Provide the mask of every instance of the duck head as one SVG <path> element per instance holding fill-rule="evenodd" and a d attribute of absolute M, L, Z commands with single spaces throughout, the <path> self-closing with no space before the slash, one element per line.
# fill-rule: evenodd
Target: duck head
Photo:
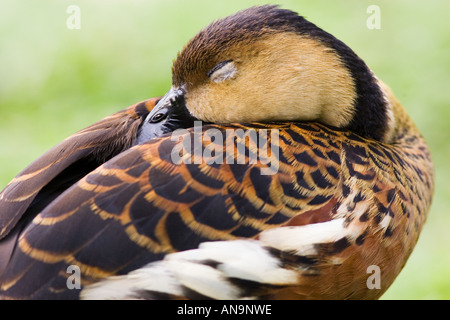
<path fill-rule="evenodd" d="M 337 128 L 350 130 L 364 137 L 384 141 L 388 140 L 394 124 L 394 117 L 387 97 L 380 83 L 365 63 L 344 43 L 292 11 L 267 5 L 247 9 L 213 23 L 198 33 L 180 52 L 174 62 L 172 70 L 172 87 L 148 116 L 141 129 L 141 141 L 171 130 L 180 125 L 191 125 L 195 119 L 213 123 L 229 123 L 315 121 Z"/>

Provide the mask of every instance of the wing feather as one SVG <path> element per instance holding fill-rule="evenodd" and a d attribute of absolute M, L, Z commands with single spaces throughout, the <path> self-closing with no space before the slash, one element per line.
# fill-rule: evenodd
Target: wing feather
<path fill-rule="evenodd" d="M 196 248 L 203 242 L 214 240 L 234 240 L 242 238 L 257 238 L 262 231 L 287 224 L 290 219 L 305 212 L 324 206 L 336 192 L 338 179 L 332 179 L 322 186 L 310 189 L 303 187 L 305 181 L 310 184 L 315 183 L 311 175 L 321 167 L 334 167 L 338 170 L 338 163 L 328 157 L 320 157 L 310 150 L 312 145 L 300 144 L 289 138 L 290 134 L 303 134 L 296 125 L 269 125 L 268 130 L 279 130 L 284 139 L 268 142 L 279 147 L 283 155 L 278 172 L 273 175 L 262 175 L 261 170 L 269 165 L 260 161 L 240 164 L 213 163 L 207 159 L 200 164 L 174 163 L 169 155 L 180 141 L 173 141 L 167 137 L 136 146 L 121 153 L 86 176 L 62 194 L 39 214 L 24 231 L 6 272 L 1 280 L 25 278 L 22 268 L 24 261 L 38 260 L 41 267 L 27 270 L 27 273 L 44 273 L 63 274 L 70 264 L 82 266 L 83 276 L 94 282 L 108 275 L 126 273 L 147 263 L 159 260 L 164 254 Z M 234 144 L 234 156 L 236 161 L 243 149 L 248 154 L 250 140 L 236 140 Z M 48 287 L 47 295 L 58 290 L 50 291 L 53 279 L 46 274 L 38 277 L 36 281 L 47 282 L 39 288 Z M 242 129 L 242 126 L 229 127 L 211 126 L 225 133 L 226 129 Z M 194 152 L 186 156 L 194 162 Z M 205 141 L 203 149 L 211 142 Z M 301 169 L 302 176 L 295 173 Z M 242 143 L 247 148 L 240 148 Z"/>
<path fill-rule="evenodd" d="M 190 129 L 178 141 L 166 136 L 126 150 L 93 171 L 63 193 L 40 213 L 22 233 L 7 269 L 0 279 L 1 287 L 0 295 L 5 297 L 78 298 L 81 290 L 68 290 L 64 279 L 68 280 L 67 266 L 80 266 L 83 287 L 106 279 L 107 288 L 121 288 L 135 297 L 183 296 L 188 297 L 214 297 L 221 287 L 229 291 L 231 297 L 323 297 L 324 292 L 332 292 L 335 297 L 346 298 L 380 294 L 367 291 L 365 284 L 367 266 L 376 262 L 390 274 L 388 268 L 401 268 L 400 264 L 389 265 L 383 257 L 389 257 L 393 246 L 406 251 L 416 240 L 414 229 L 420 224 L 421 196 L 419 189 L 416 195 L 413 180 L 404 178 L 418 172 L 417 156 L 409 162 L 407 155 L 391 153 L 393 147 L 376 142 L 355 140 L 351 132 L 332 130 L 316 123 L 260 125 L 203 126 L 203 131 L 213 128 L 225 134 L 226 130 L 251 128 L 277 130 L 279 139 L 266 142 L 279 148 L 277 171 L 273 176 L 260 174 L 270 165 L 265 161 L 236 163 L 240 155 L 248 160 L 253 141 L 234 137 L 232 143 L 233 155 L 226 154 L 226 145 L 221 149 L 231 163 L 211 161 L 218 155 L 202 151 L 212 148 L 210 140 L 202 141 L 202 145 L 185 152 L 182 163 L 171 158 L 172 150 L 179 150 L 184 138 L 193 143 L 196 129 Z M 217 258 L 213 250 L 204 250 L 203 243 L 216 241 L 218 246 L 211 244 L 207 248 L 228 248 L 233 255 L 259 250 L 261 260 L 244 265 Z M 258 283 L 250 276 L 254 265 L 263 264 L 270 260 L 273 279 L 286 278 L 286 283 Z M 217 291 L 211 292 L 183 271 L 174 269 L 178 262 L 201 273 L 206 270 Z M 390 156 L 409 164 L 401 168 L 394 166 L 393 162 L 373 161 L 374 153 L 370 147 L 380 152 L 391 152 Z M 339 286 L 349 271 L 360 279 Z M 161 279 L 151 283 L 140 276 L 161 274 Z M 151 284 L 147 286 L 128 287 L 137 279 Z M 197 163 L 199 156 L 195 150 L 203 152 L 203 161 Z M 386 276 L 383 283 L 387 288 L 392 279 Z M 28 289 L 25 284 L 32 279 L 36 284 Z M 155 285 L 167 281 L 158 291 Z M 333 290 L 327 289 L 330 284 L 338 286 Z M 410 199 L 399 206 L 400 199 Z M 206 255 L 205 259 L 190 258 L 194 257 Z M 429 183 L 430 176 L 421 177 Z M 240 253 L 231 248 L 243 248 Z M 324 275 L 319 282 L 317 275 Z M 112 296 L 124 296 L 113 292 Z M 297 276 L 292 278 L 292 269 Z"/>
<path fill-rule="evenodd" d="M 51 192 L 47 189 L 45 198 L 52 200 L 64 190 L 90 171 L 115 155 L 130 147 L 136 137 L 138 127 L 144 118 L 155 104 L 157 98 L 139 103 L 106 118 L 90 126 L 71 136 L 47 152 L 27 167 L 6 186 L 0 194 L 0 206 L 2 210 L 0 217 L 0 239 L 5 237 L 14 227 L 24 214 L 33 204 L 37 195 L 57 177 L 66 171 L 56 182 Z M 46 201 L 40 208 L 44 207 L 50 202 Z M 48 193 L 55 193 L 50 197 Z M 71 170 L 66 170 L 75 165 Z"/>

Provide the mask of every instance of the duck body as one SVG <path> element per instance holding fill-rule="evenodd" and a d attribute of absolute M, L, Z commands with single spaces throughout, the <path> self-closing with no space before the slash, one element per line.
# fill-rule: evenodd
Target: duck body
<path fill-rule="evenodd" d="M 164 97 L 133 106 L 65 140 L 15 178 L 0 194 L 2 238 L 0 245 L 0 297 L 7 299 L 132 299 L 136 298 L 195 299 L 203 298 L 224 299 L 376 299 L 386 291 L 404 266 L 418 239 L 431 203 L 434 181 L 432 160 L 426 142 L 392 92 L 349 52 L 334 43 L 331 48 L 350 59 L 344 63 L 322 48 L 323 34 L 311 27 L 304 47 L 307 64 L 317 55 L 325 59 L 323 65 L 339 69 L 327 72 L 301 63 L 291 70 L 319 75 L 297 93 L 301 100 L 294 103 L 288 98 L 262 92 L 257 78 L 254 88 L 247 88 L 249 100 L 263 110 L 259 114 L 253 110 L 239 117 L 234 111 L 248 108 L 248 99 L 242 105 L 232 93 L 219 100 L 220 92 L 236 85 L 250 70 L 257 70 L 279 55 L 264 50 L 267 43 L 280 43 L 294 36 L 283 24 L 282 33 L 265 33 L 253 50 L 243 50 L 228 31 L 238 28 L 246 36 L 259 14 L 268 13 L 278 24 L 298 16 L 272 6 L 251 9 L 217 22 L 205 30 L 228 30 L 209 39 L 202 31 L 182 51 L 174 64 L 172 90 Z M 71 265 L 80 269 L 81 289 L 69 288 Z M 72 164 L 92 156 L 96 163 L 82 172 Z M 317 94 L 309 93 L 324 79 L 329 81 Z M 372 270 L 380 271 L 374 287 L 369 284 Z M 227 135 L 228 132 L 255 132 L 253 136 Z M 174 150 L 183 150 L 182 161 L 174 161 Z M 105 134 L 119 127 L 124 129 L 119 136 Z M 229 49 L 215 52 L 217 40 Z M 192 126 L 194 119 L 204 121 L 200 130 Z M 187 150 L 181 148 L 186 141 L 197 147 Z M 65 176 L 71 178 L 64 187 L 58 187 Z M 104 129 L 102 141 L 93 139 Z M 175 139 L 170 131 L 182 129 Z M 56 190 L 50 198 L 43 190 Z M 250 161 L 252 154 L 259 154 L 257 161 Z M 38 198 L 44 204 L 32 207 Z M 319 42 L 309 41 L 317 33 Z M 277 152 L 262 153 L 263 148 Z"/>

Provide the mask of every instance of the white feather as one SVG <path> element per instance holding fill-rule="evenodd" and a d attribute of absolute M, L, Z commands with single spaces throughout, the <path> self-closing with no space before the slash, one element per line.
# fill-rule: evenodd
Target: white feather
<path fill-rule="evenodd" d="M 182 293 L 179 281 L 175 278 L 171 269 L 165 261 L 150 263 L 151 268 L 141 268 L 122 276 L 114 276 L 102 281 L 89 286 L 81 292 L 81 298 L 87 300 L 93 300 L 134 299 L 138 298 L 137 291 L 144 290 L 154 291 L 176 295 L 181 295 Z"/>
<path fill-rule="evenodd" d="M 242 296 L 242 290 L 231 282 L 229 278 L 234 278 L 268 284 L 281 285 L 294 285 L 297 281 L 297 275 L 295 271 L 282 268 L 279 260 L 271 255 L 261 242 L 254 240 L 237 240 L 233 241 L 222 241 L 203 243 L 200 248 L 167 255 L 163 261 L 151 263 L 127 275 L 112 277 L 83 289 L 81 299 L 130 299 L 139 298 L 139 291 L 154 291 L 177 295 L 182 295 L 184 286 L 200 294 L 216 299 L 227 299 L 250 298 Z M 217 266 L 210 266 L 211 262 Z"/>
<path fill-rule="evenodd" d="M 325 222 L 293 227 L 282 227 L 268 230 L 261 233 L 260 239 L 265 245 L 270 246 L 279 250 L 294 252 L 299 255 L 309 255 L 318 254 L 315 248 L 315 244 L 335 242 L 348 234 L 348 229 L 344 228 L 344 219 L 342 218 Z"/>
<path fill-rule="evenodd" d="M 168 256 L 168 259 L 184 259 L 190 261 L 196 261 L 200 262 L 210 260 L 220 263 L 217 270 L 221 270 L 223 274 L 230 278 L 235 278 L 271 284 L 292 284 L 296 282 L 297 276 L 295 272 L 281 268 L 279 260 L 270 254 L 260 241 L 254 240 L 237 240 L 233 241 L 222 241 L 202 243 L 198 250 L 190 250 Z"/>
<path fill-rule="evenodd" d="M 253 298 L 244 296 L 244 289 L 230 279 L 238 279 L 273 285 L 294 285 L 298 283 L 298 270 L 286 269 L 279 258 L 271 253 L 269 249 L 274 248 L 281 251 L 303 255 L 316 255 L 316 244 L 335 242 L 344 237 L 352 237 L 355 233 L 354 226 L 344 227 L 344 218 L 324 222 L 302 226 L 276 228 L 264 231 L 260 235 L 259 240 L 242 240 L 207 242 L 203 243 L 196 249 L 169 254 L 161 261 L 151 263 L 127 275 L 112 277 L 84 289 L 81 295 L 82 299 L 128 299 L 139 298 L 139 291 L 152 291 L 181 296 L 189 289 L 205 296 L 216 299 L 226 299 Z"/>

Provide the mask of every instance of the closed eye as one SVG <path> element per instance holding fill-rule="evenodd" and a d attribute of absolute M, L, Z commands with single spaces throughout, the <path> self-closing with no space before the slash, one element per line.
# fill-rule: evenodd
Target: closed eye
<path fill-rule="evenodd" d="M 228 60 L 221 62 L 218 64 L 207 73 L 207 76 L 214 82 L 221 82 L 228 79 L 232 78 L 236 73 L 237 72 L 237 68 L 235 64 L 232 60 Z"/>

